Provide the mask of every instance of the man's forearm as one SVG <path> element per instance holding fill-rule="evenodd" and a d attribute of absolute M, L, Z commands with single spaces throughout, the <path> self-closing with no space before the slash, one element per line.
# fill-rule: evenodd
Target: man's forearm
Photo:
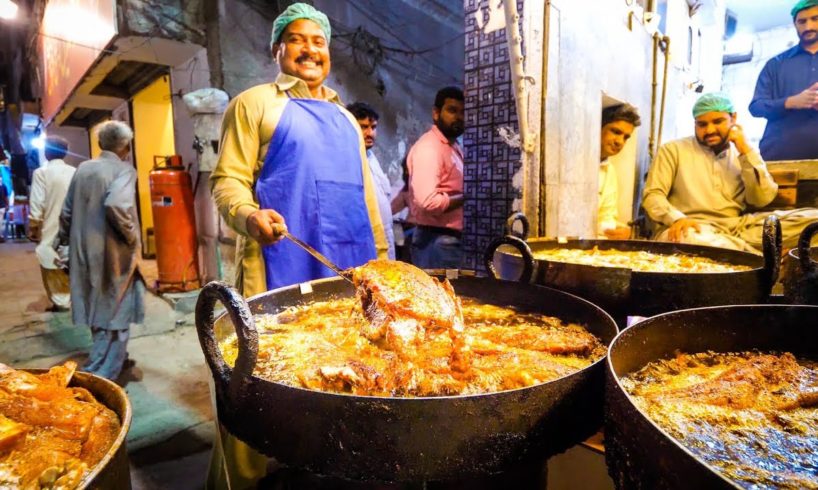
<path fill-rule="evenodd" d="M 771 99 L 754 99 L 749 106 L 750 112 L 754 117 L 757 117 L 769 119 L 777 119 L 783 116 L 787 113 L 788 109 L 786 106 L 786 98 Z"/>
<path fill-rule="evenodd" d="M 30 218 L 29 221 L 29 228 L 28 237 L 31 241 L 35 242 L 39 242 L 41 240 L 42 222 L 41 220 Z"/>
<path fill-rule="evenodd" d="M 767 169 L 765 163 L 759 154 L 755 150 L 739 156 L 739 161 L 741 168 L 741 177 L 745 187 L 745 198 L 748 204 L 758 207 L 763 207 L 769 204 L 776 197 L 778 186 Z"/>
<path fill-rule="evenodd" d="M 228 226 L 241 235 L 249 236 L 247 229 L 247 218 L 260 208 L 253 198 L 253 191 L 240 180 L 218 175 L 211 175 L 210 181 L 213 198 L 219 212 Z"/>
<path fill-rule="evenodd" d="M 676 221 L 687 216 L 668 202 L 667 196 L 657 192 L 649 192 L 645 194 L 642 205 L 648 215 L 652 220 L 668 226 L 672 225 Z"/>

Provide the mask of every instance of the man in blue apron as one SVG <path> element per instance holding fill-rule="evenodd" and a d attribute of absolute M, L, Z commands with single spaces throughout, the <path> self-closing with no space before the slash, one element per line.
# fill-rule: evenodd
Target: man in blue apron
<path fill-rule="evenodd" d="M 213 196 L 220 213 L 239 236 L 237 244 L 237 286 L 246 297 L 277 288 L 333 275 L 331 271 L 289 241 L 280 241 L 280 230 L 284 228 L 308 243 L 343 268 L 357 266 L 377 257 L 386 258 L 387 245 L 360 130 L 354 117 L 344 109 L 336 92 L 322 84 L 330 71 L 329 43 L 331 31 L 327 17 L 309 5 L 298 3 L 289 7 L 274 21 L 271 42 L 272 55 L 280 67 L 280 73 L 274 82 L 250 88 L 232 100 L 223 118 L 219 159 L 210 179 Z M 230 435 L 220 425 L 208 480 L 208 488 L 244 488 L 253 486 L 265 473 L 266 459 Z"/>

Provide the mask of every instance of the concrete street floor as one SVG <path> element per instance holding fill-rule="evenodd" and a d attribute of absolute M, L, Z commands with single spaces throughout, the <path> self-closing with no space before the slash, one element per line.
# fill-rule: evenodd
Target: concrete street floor
<path fill-rule="evenodd" d="M 210 375 L 201 352 L 193 321 L 193 314 L 178 311 L 167 301 L 148 292 L 146 296 L 146 317 L 143 325 L 132 328 L 128 354 L 137 364 L 121 379 L 133 408 L 133 419 L 127 441 L 131 464 L 131 481 L 134 489 L 203 489 L 214 431 L 213 418 L 207 380 Z M 49 367 L 69 359 L 84 362 L 91 342 L 88 329 L 73 327 L 70 312 L 53 313 L 45 311 L 49 305 L 44 292 L 38 263 L 34 251 L 34 244 L 19 240 L 0 243 L 0 362 L 16 367 Z M 149 287 L 156 276 L 155 262 L 148 261 L 144 270 Z"/>

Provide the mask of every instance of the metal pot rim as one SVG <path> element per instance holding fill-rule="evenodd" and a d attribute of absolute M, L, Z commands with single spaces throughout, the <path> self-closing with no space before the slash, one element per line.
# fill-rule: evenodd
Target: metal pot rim
<path fill-rule="evenodd" d="M 798 247 L 794 247 L 787 252 L 787 256 L 794 259 L 798 260 L 799 256 L 798 251 L 799 251 Z M 810 255 L 818 254 L 818 246 L 814 246 L 810 248 Z"/>

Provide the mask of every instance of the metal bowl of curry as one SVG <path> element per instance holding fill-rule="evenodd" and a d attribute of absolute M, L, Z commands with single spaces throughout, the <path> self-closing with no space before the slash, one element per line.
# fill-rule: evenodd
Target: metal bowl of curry
<path fill-rule="evenodd" d="M 49 369 L 33 369 L 17 370 L 0 364 L 0 488 L 48 488 L 65 490 L 78 489 L 130 489 L 130 478 L 126 439 L 132 417 L 130 404 L 124 390 L 109 380 L 84 372 L 75 372 L 76 365 L 71 361 Z"/>

